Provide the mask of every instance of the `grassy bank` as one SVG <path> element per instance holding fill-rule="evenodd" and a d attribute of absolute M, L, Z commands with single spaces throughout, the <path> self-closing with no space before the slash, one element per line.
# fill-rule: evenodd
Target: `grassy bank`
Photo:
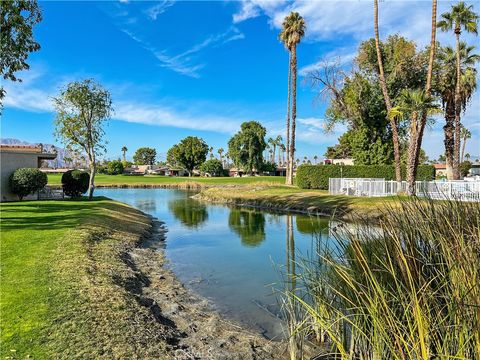
<path fill-rule="evenodd" d="M 134 294 L 138 272 L 129 265 L 128 252 L 150 228 L 150 220 L 136 209 L 102 198 L 94 201 L 43 201 L 1 204 L 1 296 L 0 300 L 1 322 L 1 359 L 47 358 L 157 358 L 163 354 L 165 343 L 158 323 Z"/>
<path fill-rule="evenodd" d="M 259 182 L 266 182 L 276 184 L 285 184 L 285 178 L 283 177 L 264 176 L 254 177 L 215 177 L 211 178 L 207 177 L 173 177 L 154 175 L 139 176 L 127 175 L 110 175 L 98 174 L 95 178 L 95 182 L 97 186 L 156 186 L 160 187 L 177 186 L 181 186 L 182 184 L 197 183 L 204 187 L 232 185 L 244 185 Z M 61 185 L 61 178 L 62 174 L 48 174 L 48 185 Z"/>
<path fill-rule="evenodd" d="M 345 196 L 329 195 L 327 191 L 319 190 L 305 190 L 294 187 L 280 186 L 265 186 L 261 184 L 257 184 L 243 187 L 237 191 L 223 188 L 214 188 L 206 189 L 196 196 L 197 199 L 212 202 L 222 203 L 240 206 L 257 207 L 266 209 L 282 211 L 290 211 L 340 217 L 348 216 L 352 212 L 365 214 L 374 217 L 380 214 L 380 210 L 388 204 L 394 205 L 397 197 L 368 198 L 364 197 L 351 197 Z"/>

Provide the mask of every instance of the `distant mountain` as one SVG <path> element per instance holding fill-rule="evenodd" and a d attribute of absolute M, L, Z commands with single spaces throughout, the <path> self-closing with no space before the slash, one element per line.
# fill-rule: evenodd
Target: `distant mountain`
<path fill-rule="evenodd" d="M 70 152 L 63 148 L 58 147 L 52 144 L 42 143 L 44 151 L 53 152 L 57 152 L 57 158 L 54 160 L 47 161 L 48 167 L 53 168 L 63 168 L 72 166 L 72 162 L 76 158 Z M 11 145 L 37 145 L 40 143 L 31 143 L 23 141 L 18 139 L 12 138 L 0 138 L 0 144 Z M 72 161 L 66 161 L 65 158 L 72 159 Z M 80 158 L 78 161 L 82 161 Z"/>

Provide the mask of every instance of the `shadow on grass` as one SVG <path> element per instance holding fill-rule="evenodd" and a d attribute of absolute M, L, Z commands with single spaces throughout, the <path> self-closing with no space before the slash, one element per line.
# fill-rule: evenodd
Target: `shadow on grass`
<path fill-rule="evenodd" d="M 127 206 L 123 206 L 115 203 L 106 197 L 96 197 L 90 201 L 85 198 L 70 200 L 57 200 L 18 202 L 14 203 L 2 204 L 2 218 L 1 227 L 2 231 L 15 230 L 56 230 L 66 228 L 74 228 L 81 225 L 87 217 L 89 222 L 101 225 L 110 221 L 117 221 L 119 226 L 128 226 L 129 223 L 135 222 L 138 217 L 134 215 L 135 210 Z"/>

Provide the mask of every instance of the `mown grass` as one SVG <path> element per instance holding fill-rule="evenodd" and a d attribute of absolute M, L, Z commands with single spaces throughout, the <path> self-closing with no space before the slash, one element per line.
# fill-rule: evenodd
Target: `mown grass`
<path fill-rule="evenodd" d="M 128 287 L 134 283 L 138 274 L 127 264 L 128 250 L 134 246 L 149 227 L 150 220 L 133 208 L 102 198 L 98 198 L 94 201 L 38 201 L 1 204 L 1 233 L 0 346 L 0 358 L 21 359 L 28 357 L 43 359 L 56 358 L 155 358 L 163 356 L 165 344 L 162 340 L 159 325 L 145 307 L 141 306 Z"/>
<path fill-rule="evenodd" d="M 327 191 L 323 190 L 312 190 L 300 189 L 296 187 L 277 185 L 264 185 L 258 183 L 244 186 L 238 191 L 222 188 L 212 188 L 203 190 L 198 196 L 198 198 L 208 201 L 225 203 L 234 205 L 247 206 L 266 208 L 274 210 L 283 210 L 334 215 L 339 217 L 343 217 L 355 213 L 367 213 L 374 218 L 379 215 L 381 210 L 387 205 L 394 205 L 399 197 L 382 197 L 378 198 L 356 197 L 329 195 Z"/>
<path fill-rule="evenodd" d="M 176 185 L 188 182 L 194 182 L 208 186 L 225 185 L 243 185 L 258 182 L 267 182 L 277 184 L 285 184 L 285 177 L 264 176 L 254 177 L 174 177 L 154 175 L 136 176 L 138 175 L 112 175 L 98 174 L 95 178 L 96 185 L 106 186 L 111 185 Z M 48 174 L 48 185 L 61 185 L 61 174 Z"/>

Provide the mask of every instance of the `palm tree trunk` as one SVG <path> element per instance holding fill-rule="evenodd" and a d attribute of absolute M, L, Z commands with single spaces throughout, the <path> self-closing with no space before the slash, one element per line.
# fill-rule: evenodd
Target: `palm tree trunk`
<path fill-rule="evenodd" d="M 431 96 L 431 85 L 435 55 L 436 45 L 436 31 L 437 27 L 436 23 L 437 5 L 437 0 L 432 0 L 431 28 L 431 37 L 429 57 L 429 63 L 427 72 L 427 76 L 425 89 L 425 93 L 427 96 Z M 427 121 L 427 113 L 426 111 L 421 114 L 421 121 L 418 130 L 414 152 L 414 177 L 415 179 L 417 167 L 419 163 L 419 159 L 422 143 L 424 131 Z"/>
<path fill-rule="evenodd" d="M 380 45 L 378 23 L 378 0 L 374 0 L 374 24 L 375 40 L 379 73 L 379 80 L 385 103 L 387 112 L 387 118 L 389 118 L 389 114 L 392 107 L 391 101 L 386 84 Z M 401 162 L 398 132 L 397 124 L 395 119 L 389 119 L 390 124 L 392 131 L 392 135 L 394 155 L 395 169 L 396 181 L 401 182 Z"/>
<path fill-rule="evenodd" d="M 460 159 L 460 148 L 461 126 L 460 111 L 461 113 L 461 101 L 460 86 L 461 80 L 460 57 L 460 31 L 456 29 L 455 31 L 456 35 L 456 51 L 457 55 L 456 66 L 456 73 L 455 102 L 455 129 L 454 150 L 453 173 L 454 179 L 456 180 L 460 179 L 459 167 Z"/>
<path fill-rule="evenodd" d="M 407 190 L 407 194 L 411 196 L 415 195 L 416 191 L 415 187 L 416 169 L 416 163 L 415 159 L 417 147 L 418 128 L 417 125 L 417 115 L 415 112 L 412 116 L 412 121 L 410 127 L 410 140 L 408 149 L 407 168 L 407 182 L 408 186 Z"/>
<path fill-rule="evenodd" d="M 286 185 L 292 185 L 290 174 L 290 155 L 289 157 L 290 149 L 290 115 L 291 93 L 291 71 L 292 63 L 291 56 L 291 52 L 289 49 L 289 57 L 288 80 L 288 102 L 287 106 L 286 127 L 287 127 L 286 132 Z"/>
<path fill-rule="evenodd" d="M 463 161 L 464 163 L 464 157 L 466 144 L 467 140 L 467 136 L 464 136 L 463 139 L 461 155 L 460 159 L 462 164 Z"/>
<path fill-rule="evenodd" d="M 292 71 L 291 69 L 292 75 L 292 105 L 291 128 L 291 137 L 289 157 L 289 167 L 290 165 L 289 181 L 290 185 L 293 184 L 293 168 L 295 149 L 295 141 L 296 119 L 296 99 L 297 65 L 296 46 L 292 46 L 292 58 L 291 63 Z"/>
<path fill-rule="evenodd" d="M 444 134 L 445 138 L 444 142 L 445 148 L 446 169 L 447 179 L 449 180 L 453 180 L 453 169 L 454 147 L 454 132 L 455 110 L 455 106 L 453 101 L 448 100 L 445 108 L 445 119 Z"/>

